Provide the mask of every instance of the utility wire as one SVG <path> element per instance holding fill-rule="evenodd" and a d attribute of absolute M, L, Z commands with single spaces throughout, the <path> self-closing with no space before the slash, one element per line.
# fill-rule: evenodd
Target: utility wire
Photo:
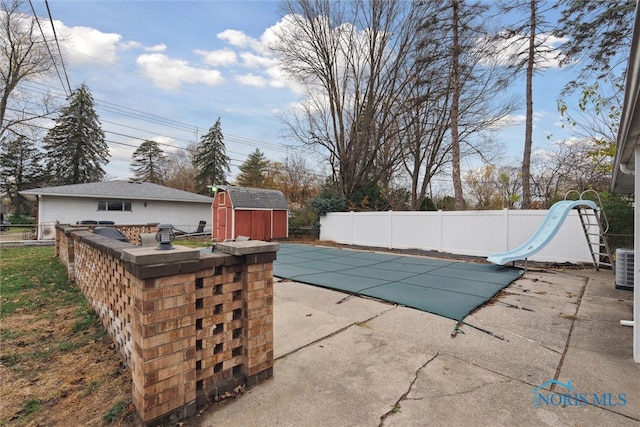
<path fill-rule="evenodd" d="M 48 14 L 55 41 L 58 51 L 62 68 L 64 73 L 68 89 L 70 94 L 72 92 L 70 83 L 60 46 L 55 27 L 52 17 L 48 2 L 48 0 L 45 0 L 45 4 L 47 9 Z"/>
<path fill-rule="evenodd" d="M 116 114 L 135 119 L 140 120 L 178 130 L 188 132 L 194 132 L 199 129 L 197 126 L 177 121 L 172 119 L 151 114 L 94 98 L 96 108 Z M 257 140 L 246 137 L 225 133 L 223 132 L 225 142 L 247 145 L 253 147 L 261 147 L 268 150 L 286 153 L 288 149 L 301 150 L 301 147 L 293 145 L 284 145 Z M 121 134 L 121 136 L 136 139 L 146 140 L 151 139 L 156 136 L 162 136 L 187 143 L 198 142 L 160 133 L 159 132 L 121 124 L 113 121 L 104 120 L 99 121 L 143 132 L 154 135 L 146 138 L 136 137 L 131 135 Z M 25 88 L 43 94 L 50 93 L 37 86 L 25 85 Z M 47 88 L 57 90 L 57 89 L 42 83 L 34 83 L 37 85 Z M 105 132 L 111 132 L 106 129 Z"/>
<path fill-rule="evenodd" d="M 50 47 L 34 7 L 31 0 L 29 2 L 35 20 L 37 24 L 43 39 L 44 43 L 49 54 L 52 59 L 54 67 L 62 85 L 62 86 L 66 94 L 66 88 L 63 80 L 57 65 L 57 61 L 52 52 L 51 51 Z M 71 93 L 70 84 L 69 87 L 69 94 Z M 68 77 L 67 79 L 67 84 L 69 84 Z M 62 58 L 60 55 L 61 61 L 62 63 Z"/>

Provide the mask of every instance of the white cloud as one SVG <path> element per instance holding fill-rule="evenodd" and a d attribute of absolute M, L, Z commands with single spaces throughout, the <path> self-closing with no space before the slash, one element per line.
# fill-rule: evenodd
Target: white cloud
<path fill-rule="evenodd" d="M 146 139 L 156 142 L 162 145 L 160 147 L 165 154 L 174 154 L 182 150 L 180 147 L 178 147 L 175 139 L 169 136 L 161 135 L 157 135 Z M 137 144 L 141 143 L 138 140 Z"/>
<path fill-rule="evenodd" d="M 525 59 L 525 53 L 528 49 L 528 40 L 523 34 L 517 34 L 510 37 L 501 39 L 492 43 L 493 53 L 485 62 L 505 66 L 512 65 Z M 538 52 L 536 55 L 536 69 L 559 68 L 562 57 L 557 48 L 567 40 L 564 38 L 559 38 L 549 33 L 542 33 L 535 36 L 535 41 Z M 478 40 L 481 45 L 488 42 L 485 40 Z"/>
<path fill-rule="evenodd" d="M 131 50 L 136 49 L 143 50 L 147 52 L 162 52 L 166 50 L 167 46 L 162 43 L 151 46 L 145 46 L 141 43 L 136 41 L 127 41 L 118 43 L 117 47 L 122 50 Z"/>
<path fill-rule="evenodd" d="M 68 27 L 59 21 L 55 21 L 56 32 L 59 35 L 61 47 L 64 51 L 65 59 L 71 65 L 82 64 L 99 61 L 112 63 L 116 62 L 117 56 L 116 54 L 118 45 L 122 38 L 121 35 L 114 33 L 105 33 L 93 28 L 80 26 L 72 27 Z"/>
<path fill-rule="evenodd" d="M 240 56 L 243 62 L 242 63 L 245 67 L 256 68 L 268 67 L 273 65 L 277 62 L 274 58 L 255 54 L 248 52 L 244 52 L 240 54 Z"/>
<path fill-rule="evenodd" d="M 65 60 L 71 65 L 80 65 L 99 62 L 115 63 L 117 60 L 117 52 L 136 49 L 141 49 L 148 52 L 164 52 L 168 47 L 164 44 L 158 44 L 151 46 L 145 46 L 136 41 L 122 41 L 122 35 L 115 33 L 106 33 L 94 28 L 82 26 L 68 27 L 60 21 L 55 20 L 54 23 L 64 55 Z M 53 35 L 50 24 L 46 23 L 43 26 L 51 38 Z"/>
<path fill-rule="evenodd" d="M 540 161 L 546 162 L 550 161 L 554 158 L 555 154 L 552 150 L 548 149 L 537 149 L 532 152 L 532 158 L 542 160 Z"/>
<path fill-rule="evenodd" d="M 258 40 L 241 31 L 229 29 L 217 34 L 217 38 L 224 41 L 237 51 L 235 58 L 240 58 L 237 65 L 254 70 L 250 73 L 238 75 L 235 80 L 240 84 L 254 87 L 289 88 L 294 92 L 299 94 L 303 92 L 302 87 L 283 73 L 276 59 L 268 52 L 267 43 L 276 41 L 278 29 L 292 24 L 285 16 L 281 21 L 265 30 Z M 219 64 L 223 65 L 235 65 L 233 64 Z M 196 53 L 203 54 L 197 51 Z"/>
<path fill-rule="evenodd" d="M 219 66 L 226 66 L 235 65 L 237 62 L 237 56 L 235 52 L 229 49 L 223 49 L 211 51 L 201 50 L 195 50 L 194 52 L 202 57 L 204 62 L 208 65 L 216 67 Z"/>
<path fill-rule="evenodd" d="M 124 50 L 139 49 L 143 49 L 143 45 L 139 42 L 135 41 L 125 41 L 127 42 L 122 42 L 118 44 L 118 47 Z"/>
<path fill-rule="evenodd" d="M 242 48 L 251 48 L 252 50 L 259 51 L 262 49 L 262 43 L 259 41 L 247 35 L 244 32 L 236 30 L 228 29 L 217 34 L 217 38 L 221 40 L 225 41 L 231 45 Z"/>
<path fill-rule="evenodd" d="M 192 67 L 186 60 L 172 59 L 165 55 L 157 53 L 140 55 L 136 61 L 141 68 L 143 74 L 153 80 L 154 84 L 159 87 L 165 89 L 177 89 L 183 83 L 201 83 L 210 86 L 216 86 L 222 84 L 224 79 L 218 70 L 200 68 Z"/>
<path fill-rule="evenodd" d="M 518 126 L 524 124 L 526 119 L 526 115 L 512 115 L 510 114 L 505 116 L 501 119 L 494 123 L 493 128 L 498 129 L 503 127 L 514 126 Z"/>
<path fill-rule="evenodd" d="M 268 84 L 265 78 L 250 73 L 248 74 L 240 75 L 235 78 L 240 84 L 248 86 L 259 87 L 264 87 Z"/>
<path fill-rule="evenodd" d="M 167 46 L 165 44 L 161 43 L 162 44 L 157 44 L 153 46 L 145 48 L 144 49 L 149 52 L 164 52 L 167 48 Z"/>
<path fill-rule="evenodd" d="M 110 159 L 124 162 L 131 162 L 133 153 L 136 148 L 120 145 L 116 145 L 110 144 L 109 149 Z M 139 144 L 139 141 L 130 141 L 131 145 Z"/>

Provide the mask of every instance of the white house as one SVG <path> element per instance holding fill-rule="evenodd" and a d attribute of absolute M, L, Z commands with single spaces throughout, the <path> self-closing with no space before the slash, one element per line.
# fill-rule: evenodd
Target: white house
<path fill-rule="evenodd" d="M 640 212 L 637 205 L 640 200 L 640 176 L 636 170 L 640 160 L 640 18 L 640 8 L 636 8 L 636 15 L 627 72 L 627 78 L 623 108 L 617 141 L 612 184 L 612 191 L 621 193 L 634 194 L 635 205 L 634 220 L 634 296 L 633 319 L 627 323 L 633 325 L 633 346 L 634 360 L 640 364 Z"/>
<path fill-rule="evenodd" d="M 169 223 L 179 230 L 187 232 L 195 232 L 200 221 L 208 221 L 204 231 L 211 231 L 210 217 L 213 198 L 151 183 L 133 181 L 116 180 L 110 181 L 40 188 L 21 191 L 20 194 L 36 203 L 36 216 L 38 227 L 38 239 L 54 239 L 53 225 L 57 222 L 65 224 L 94 223 L 132 224 Z"/>

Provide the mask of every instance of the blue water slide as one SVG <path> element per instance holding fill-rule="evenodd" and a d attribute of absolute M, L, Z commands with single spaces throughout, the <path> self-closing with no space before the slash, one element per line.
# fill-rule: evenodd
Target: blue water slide
<path fill-rule="evenodd" d="M 547 215 L 542 223 L 533 235 L 522 245 L 512 250 L 500 253 L 496 253 L 489 256 L 487 260 L 495 264 L 503 265 L 509 262 L 524 260 L 528 258 L 539 251 L 550 242 L 557 233 L 570 211 L 575 208 L 582 207 L 597 209 L 596 203 L 590 200 L 564 200 L 554 204 L 550 209 Z"/>

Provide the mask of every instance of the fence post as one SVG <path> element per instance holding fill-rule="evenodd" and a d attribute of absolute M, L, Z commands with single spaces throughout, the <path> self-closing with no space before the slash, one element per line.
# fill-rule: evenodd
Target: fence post
<path fill-rule="evenodd" d="M 507 208 L 503 208 L 503 224 L 504 244 L 503 251 L 508 251 L 509 249 L 509 231 L 510 233 L 509 224 L 509 209 Z"/>
<path fill-rule="evenodd" d="M 443 241 L 443 212 L 442 210 L 438 210 L 438 228 L 439 226 L 438 235 L 438 251 L 442 253 Z"/>
<path fill-rule="evenodd" d="M 389 240 L 388 247 L 389 249 L 393 249 L 393 211 L 389 209 L 388 213 L 389 223 Z"/>
<path fill-rule="evenodd" d="M 352 245 L 354 244 L 353 239 L 353 229 L 354 229 L 353 225 L 354 219 L 354 212 L 352 211 L 350 211 L 350 235 L 349 244 Z"/>

